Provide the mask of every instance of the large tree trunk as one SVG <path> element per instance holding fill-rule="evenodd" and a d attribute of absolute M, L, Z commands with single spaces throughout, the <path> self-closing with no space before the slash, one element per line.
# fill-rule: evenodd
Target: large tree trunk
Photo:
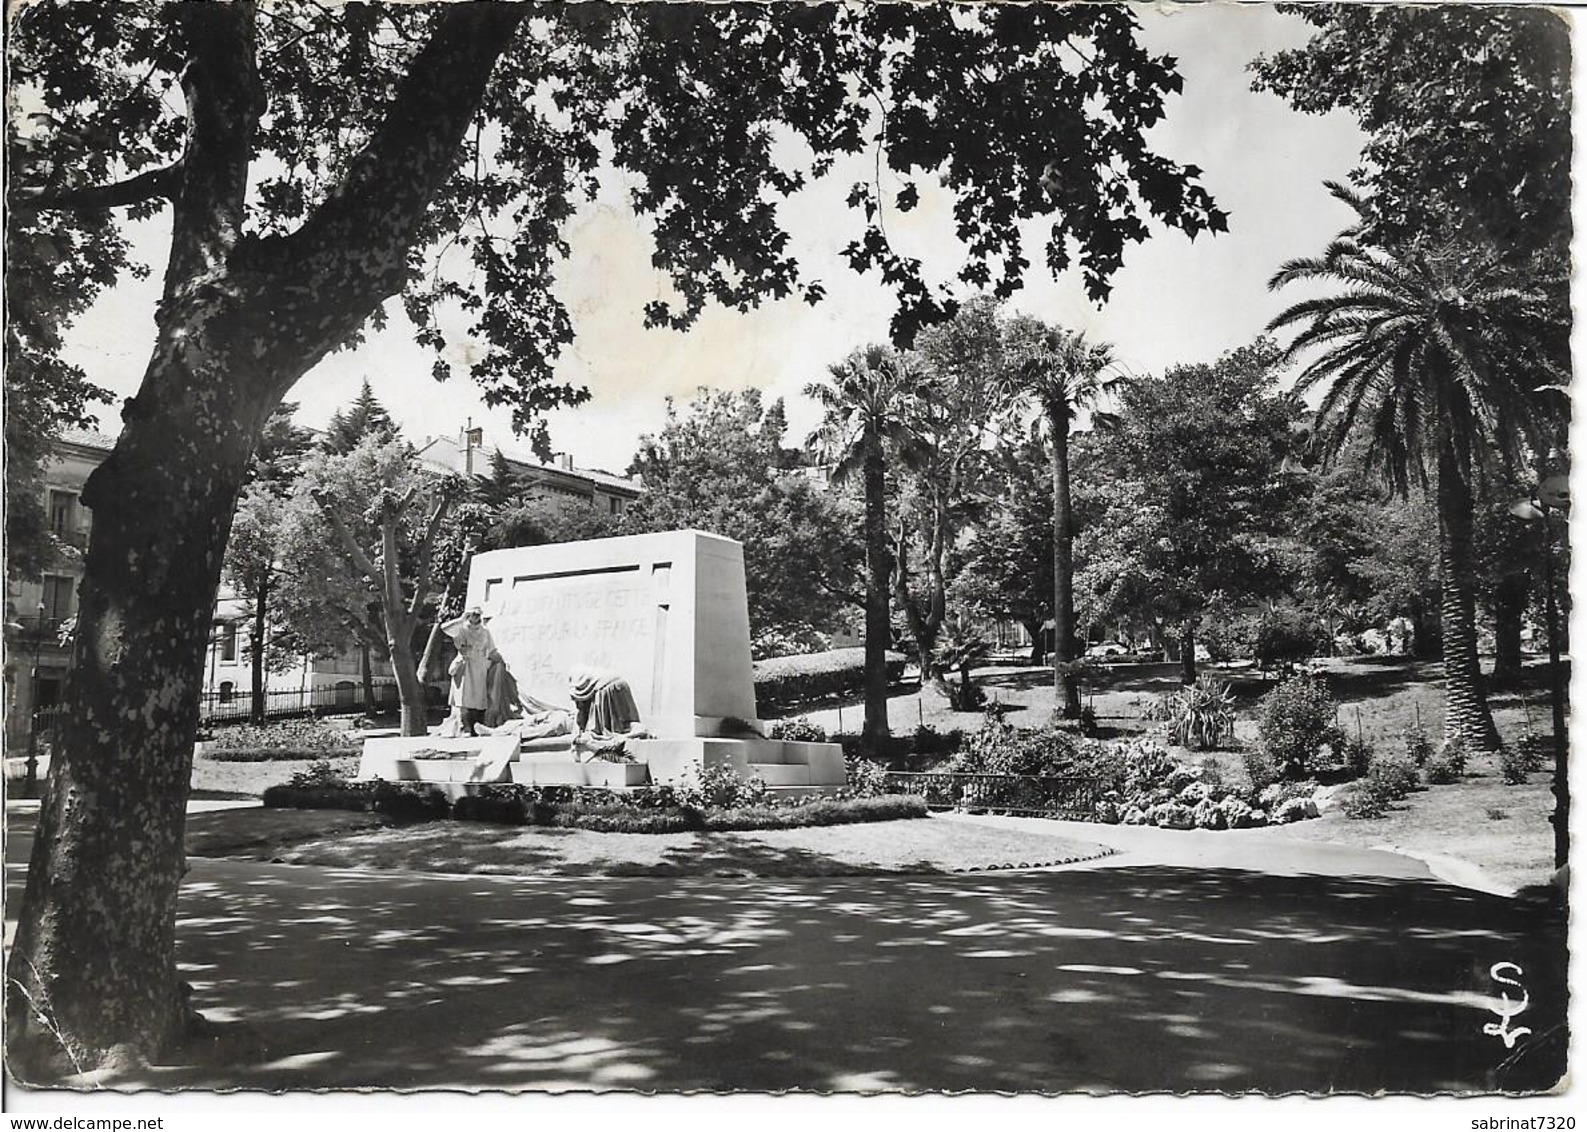
<path fill-rule="evenodd" d="M 1530 580 L 1524 573 L 1516 573 L 1503 578 L 1493 594 L 1492 606 L 1495 634 L 1495 661 L 1491 679 L 1494 687 L 1514 686 L 1521 680 L 1523 668 L 1521 642 L 1525 607 L 1529 596 Z"/>
<path fill-rule="evenodd" d="M 1184 685 L 1194 684 L 1197 678 L 1197 668 L 1195 656 L 1196 626 L 1196 618 L 1187 618 L 1181 625 L 1179 639 L 1181 680 Z"/>
<path fill-rule="evenodd" d="M 365 713 L 373 713 L 376 709 L 371 649 L 368 643 L 360 641 L 360 671 L 361 691 Z"/>
<path fill-rule="evenodd" d="M 459 5 L 443 14 L 391 103 L 389 114 L 332 195 L 296 234 L 259 241 L 239 241 L 255 125 L 264 105 L 255 67 L 252 4 L 178 4 L 188 58 L 182 77 L 189 124 L 183 161 L 173 174 L 171 242 L 154 352 L 139 393 L 124 406 L 122 437 L 85 486 L 83 502 L 94 511 L 71 668 L 49 784 L 42 805 L 6 979 L 10 1068 L 27 1080 L 102 1063 L 112 1049 L 131 1060 L 156 1054 L 181 1036 L 188 1017 L 175 966 L 175 909 L 184 864 L 183 835 L 204 658 L 226 543 L 247 463 L 269 415 L 299 376 L 352 333 L 406 278 L 406 255 L 436 190 L 447 175 L 493 63 L 524 14 L 514 6 Z"/>
<path fill-rule="evenodd" d="M 1044 638 L 1044 624 L 1042 620 L 1036 619 L 1027 619 L 1021 622 L 1031 639 L 1031 649 L 1029 663 L 1033 666 L 1040 666 L 1044 664 L 1047 655 Z"/>
<path fill-rule="evenodd" d="M 1075 630 L 1076 620 L 1073 593 L 1073 550 L 1074 524 L 1070 494 L 1068 458 L 1069 422 L 1067 404 L 1050 401 L 1046 408 L 1053 440 L 1052 468 L 1054 537 L 1054 652 L 1055 690 L 1062 718 L 1077 719 L 1081 713 L 1079 681 L 1072 667 L 1079 658 Z"/>
<path fill-rule="evenodd" d="M 255 603 L 254 614 L 250 634 L 250 655 L 252 678 L 252 687 L 250 707 L 250 721 L 256 725 L 265 723 L 267 702 L 265 679 L 265 655 L 267 624 L 267 605 L 269 593 L 269 569 L 262 572 L 260 582 L 254 597 Z"/>
<path fill-rule="evenodd" d="M 892 566 L 888 552 L 885 519 L 885 464 L 879 438 L 873 435 L 867 438 L 868 445 L 864 460 L 865 542 L 867 579 L 864 672 L 864 720 L 862 732 L 862 746 L 874 752 L 881 751 L 890 735 L 888 715 L 888 684 L 886 668 L 886 651 L 891 639 L 889 580 Z"/>
<path fill-rule="evenodd" d="M 1501 743 L 1485 695 L 1477 648 L 1474 573 L 1472 562 L 1472 506 L 1470 489 L 1446 443 L 1440 445 L 1437 492 L 1440 535 L 1442 638 L 1445 675 L 1445 712 L 1444 739 L 1462 739 L 1472 753 L 1497 752 Z"/>

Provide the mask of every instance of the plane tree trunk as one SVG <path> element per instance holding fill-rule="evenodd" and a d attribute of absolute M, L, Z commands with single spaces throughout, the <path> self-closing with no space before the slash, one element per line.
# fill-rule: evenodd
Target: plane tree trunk
<path fill-rule="evenodd" d="M 297 233 L 261 240 L 239 238 L 253 136 L 264 103 L 255 60 L 252 4 L 179 5 L 189 59 L 182 77 L 189 121 L 183 158 L 160 188 L 172 208 L 172 236 L 154 348 L 139 394 L 127 403 L 116 448 L 85 485 L 83 503 L 94 511 L 71 673 L 7 972 L 9 1067 L 25 1081 L 160 1055 L 191 1030 L 175 964 L 175 913 L 184 860 L 183 837 L 204 656 L 232 517 L 251 454 L 271 412 L 296 380 L 401 287 L 428 203 L 446 177 L 493 64 L 523 14 L 516 6 L 459 5 L 442 16 L 394 96 L 387 116 L 337 188 Z"/>

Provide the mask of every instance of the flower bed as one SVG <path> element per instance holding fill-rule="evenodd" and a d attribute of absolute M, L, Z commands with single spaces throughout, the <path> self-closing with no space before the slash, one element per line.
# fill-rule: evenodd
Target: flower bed
<path fill-rule="evenodd" d="M 925 802 L 915 797 L 874 795 L 875 783 L 868 779 L 856 789 L 840 795 L 782 801 L 770 797 L 759 779 L 744 779 L 723 768 L 712 768 L 684 787 L 661 786 L 622 791 L 580 787 L 489 783 L 451 803 L 440 790 L 420 783 L 346 782 L 322 764 L 264 792 L 264 806 L 278 808 L 343 809 L 383 813 L 398 820 L 423 821 L 447 819 L 514 825 L 543 825 L 605 832 L 662 833 L 709 830 L 723 831 L 792 828 L 927 817 Z"/>

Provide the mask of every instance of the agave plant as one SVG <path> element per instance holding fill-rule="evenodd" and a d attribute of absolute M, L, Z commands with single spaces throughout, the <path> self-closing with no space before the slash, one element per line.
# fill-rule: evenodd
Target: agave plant
<path fill-rule="evenodd" d="M 1234 697 L 1228 683 L 1216 677 L 1203 675 L 1197 681 L 1172 697 L 1169 719 L 1169 736 L 1172 743 L 1196 750 L 1215 749 L 1234 734 Z"/>

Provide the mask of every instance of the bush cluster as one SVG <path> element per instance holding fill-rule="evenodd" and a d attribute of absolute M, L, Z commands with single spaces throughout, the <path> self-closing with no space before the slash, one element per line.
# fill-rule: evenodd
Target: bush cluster
<path fill-rule="evenodd" d="M 816 653 L 769 658 L 755 663 L 754 674 L 757 708 L 764 715 L 773 715 L 776 709 L 827 697 L 858 694 L 864 689 L 864 648 L 856 647 Z M 888 681 L 890 685 L 902 679 L 905 662 L 904 654 L 889 651 L 886 655 Z"/>
<path fill-rule="evenodd" d="M 993 715 L 967 739 L 965 750 L 944 769 L 967 773 L 1019 774 L 1088 778 L 1094 783 L 1098 799 L 1094 806 L 1094 819 L 1107 824 L 1146 824 L 1169 828 L 1245 828 L 1318 816 L 1312 797 L 1316 782 L 1292 782 L 1267 793 L 1233 790 L 1225 784 L 1220 766 L 1212 759 L 1195 766 L 1174 758 L 1158 739 L 1140 737 L 1122 743 L 1075 739 L 1064 732 L 1020 730 Z M 994 808 L 999 800 L 991 785 L 976 794 L 976 804 Z"/>
<path fill-rule="evenodd" d="M 1469 754 L 1465 743 L 1457 737 L 1447 740 L 1439 753 L 1427 759 L 1423 767 L 1424 780 L 1430 785 L 1445 785 L 1455 783 L 1464 775 L 1469 759 Z"/>
<path fill-rule="evenodd" d="M 349 754 L 358 752 L 360 744 L 348 731 L 312 718 L 271 721 L 263 725 L 233 724 L 217 727 L 206 737 L 212 745 L 206 756 L 221 761 L 264 761 L 273 759 L 304 758 L 319 754 Z"/>
<path fill-rule="evenodd" d="M 1299 780 L 1312 776 L 1324 767 L 1323 752 L 1328 750 L 1334 763 L 1344 761 L 1345 736 L 1335 722 L 1338 707 L 1321 679 L 1304 674 L 1295 674 L 1283 680 L 1261 699 L 1259 707 L 1258 733 L 1265 762 L 1278 779 Z"/>
<path fill-rule="evenodd" d="M 740 779 L 728 768 L 709 768 L 695 781 L 623 791 L 578 787 L 489 783 L 450 803 L 442 790 L 428 784 L 375 781 L 347 783 L 330 772 L 327 763 L 265 791 L 264 805 L 277 808 L 329 808 L 384 813 L 399 821 L 453 820 L 587 829 L 602 832 L 664 833 L 697 830 L 741 830 L 828 825 L 922 817 L 928 813 L 923 799 L 905 795 L 820 797 L 782 802 L 767 798 L 765 785 L 757 779 Z"/>
<path fill-rule="evenodd" d="M 1433 754 L 1433 745 L 1424 728 L 1419 723 L 1406 727 L 1402 732 L 1402 741 L 1406 756 L 1415 767 L 1421 768 Z"/>
<path fill-rule="evenodd" d="M 1543 769 L 1551 753 L 1551 739 L 1528 729 L 1516 742 L 1503 748 L 1500 757 L 1500 766 L 1503 782 L 1507 785 L 1526 784 L 1530 773 Z"/>
<path fill-rule="evenodd" d="M 1343 812 L 1350 819 L 1369 819 L 1385 816 L 1393 802 L 1401 800 L 1420 787 L 1421 783 L 1417 766 L 1410 759 L 1397 757 L 1378 760 L 1373 763 L 1366 776 L 1341 793 L 1340 801 Z"/>

